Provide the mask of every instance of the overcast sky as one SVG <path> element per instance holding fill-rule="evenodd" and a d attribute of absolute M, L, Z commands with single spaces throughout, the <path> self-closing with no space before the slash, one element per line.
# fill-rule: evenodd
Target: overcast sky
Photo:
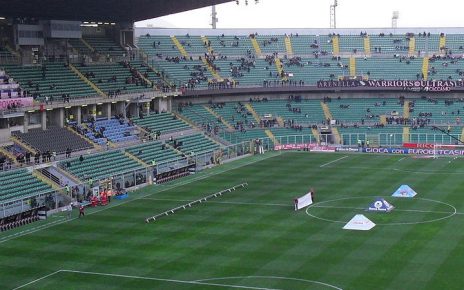
<path fill-rule="evenodd" d="M 391 19 L 393 11 L 399 11 L 398 27 L 464 27 L 464 1 L 460 0 L 433 1 L 429 0 L 338 0 L 337 15 L 337 28 L 378 28 L 391 27 Z M 216 6 L 219 20 L 217 27 L 222 28 L 330 28 L 330 5 L 334 0 L 259 0 L 259 4 L 255 4 L 255 0 L 248 0 L 248 6 L 244 5 L 245 0 L 240 0 L 240 6 L 233 2 Z M 156 27 L 187 28 L 209 28 L 211 21 L 211 7 L 185 12 L 135 23 L 137 27 L 146 27 L 149 23 Z"/>

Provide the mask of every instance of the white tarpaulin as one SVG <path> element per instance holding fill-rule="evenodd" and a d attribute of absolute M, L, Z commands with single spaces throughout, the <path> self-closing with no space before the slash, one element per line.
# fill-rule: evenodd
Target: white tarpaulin
<path fill-rule="evenodd" d="M 366 231 L 371 229 L 375 227 L 375 223 L 374 223 L 362 214 L 356 214 L 343 228 L 343 229 L 350 230 L 362 230 Z"/>
<path fill-rule="evenodd" d="M 294 200 L 295 211 L 299 210 L 312 204 L 313 203 L 312 198 L 312 193 L 310 192 L 303 196 Z"/>

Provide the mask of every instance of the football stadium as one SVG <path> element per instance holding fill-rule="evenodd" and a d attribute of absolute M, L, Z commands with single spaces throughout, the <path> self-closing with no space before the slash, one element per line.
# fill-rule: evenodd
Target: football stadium
<path fill-rule="evenodd" d="M 269 290 L 322 289 L 464 289 L 464 239 L 464 161 L 464 29 L 460 27 L 398 27 L 399 11 L 394 11 L 384 28 L 341 28 L 335 25 L 339 1 L 327 1 L 327 28 L 286 28 L 276 20 L 273 28 L 218 28 L 220 5 L 232 5 L 246 9 L 264 4 L 259 1 L 197 0 L 6 1 L 0 0 L 0 201 L 0 289 L 264 289 Z M 211 28 L 138 27 L 137 22 L 201 8 L 211 10 Z M 436 18 L 447 18 L 437 11 Z"/>

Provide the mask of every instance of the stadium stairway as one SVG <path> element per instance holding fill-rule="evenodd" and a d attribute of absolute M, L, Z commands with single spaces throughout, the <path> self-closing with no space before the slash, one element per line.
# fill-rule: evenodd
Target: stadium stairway
<path fill-rule="evenodd" d="M 185 153 L 181 151 L 176 148 L 173 147 L 175 146 L 172 146 L 169 142 L 165 142 L 165 146 L 168 148 L 172 149 L 173 150 L 178 154 L 182 156 Z"/>
<path fill-rule="evenodd" d="M 57 167 L 51 167 L 49 168 L 53 168 L 54 171 L 57 171 L 52 174 L 59 176 L 61 176 L 60 175 L 64 177 L 63 180 L 66 179 L 70 180 L 71 182 L 75 184 L 79 184 L 84 183 L 78 177 L 73 175 L 69 172 L 65 170 L 59 166 L 55 166 Z"/>
<path fill-rule="evenodd" d="M 201 36 L 201 39 L 203 43 L 207 44 L 209 41 L 207 37 L 205 36 Z M 209 46 L 205 45 L 206 48 L 207 46 L 208 53 L 211 54 L 213 53 L 213 49 L 212 46 Z"/>
<path fill-rule="evenodd" d="M 36 150 L 31 147 L 27 144 L 23 142 L 18 138 L 12 135 L 10 138 L 11 141 L 16 144 L 22 147 L 33 154 L 37 153 L 36 152 Z"/>
<path fill-rule="evenodd" d="M 332 39 L 333 55 L 334 55 L 338 56 L 340 53 L 339 37 L 337 36 L 333 36 Z"/>
<path fill-rule="evenodd" d="M 341 144 L 341 136 L 339 132 L 337 127 L 332 127 L 331 130 L 335 140 L 334 139 L 335 144 Z"/>
<path fill-rule="evenodd" d="M 439 47 L 440 51 L 445 48 L 446 48 L 446 37 L 447 36 L 443 35 L 441 37 L 440 35 L 439 43 Z"/>
<path fill-rule="evenodd" d="M 410 134 L 410 128 L 405 126 L 404 128 L 403 126 L 403 131 L 402 135 L 403 139 L 403 143 L 407 143 L 409 142 Z"/>
<path fill-rule="evenodd" d="M 251 42 L 256 54 L 258 57 L 262 55 L 262 52 L 258 42 L 256 38 L 254 37 L 250 37 Z"/>
<path fill-rule="evenodd" d="M 189 55 L 185 49 L 176 37 L 177 36 L 171 36 L 171 39 L 172 41 L 175 45 L 181 54 L 183 56 L 187 58 L 189 57 Z"/>
<path fill-rule="evenodd" d="M 312 133 L 318 144 L 320 143 L 320 135 L 318 130 L 319 129 L 311 128 Z"/>
<path fill-rule="evenodd" d="M 2 155 L 6 157 L 12 161 L 12 162 L 16 165 L 20 164 L 18 163 L 15 156 L 10 152 L 3 147 L 0 147 L 0 155 Z"/>
<path fill-rule="evenodd" d="M 222 80 L 223 79 L 219 74 L 208 62 L 205 57 L 202 57 L 202 61 L 205 66 L 206 66 L 208 70 L 214 78 L 218 80 Z"/>
<path fill-rule="evenodd" d="M 325 119 L 333 120 L 333 117 L 328 105 L 325 103 L 321 101 L 320 103 L 324 113 Z"/>
<path fill-rule="evenodd" d="M 177 118 L 182 120 L 191 126 L 192 128 L 199 129 L 192 121 L 181 114 L 177 113 L 179 112 L 172 111 L 172 112 Z M 145 132 L 147 132 L 146 130 L 141 127 L 137 127 L 139 128 Z"/>
<path fill-rule="evenodd" d="M 364 46 L 364 52 L 366 56 L 370 56 L 371 54 L 370 43 L 370 39 L 368 35 L 366 35 L 363 40 Z"/>
<path fill-rule="evenodd" d="M 414 56 L 415 54 L 415 46 L 416 46 L 415 44 L 416 42 L 414 37 L 411 37 L 409 41 L 409 46 L 408 55 L 410 56 Z"/>
<path fill-rule="evenodd" d="M 132 68 L 135 68 L 136 74 L 142 79 L 151 87 L 153 86 L 153 82 L 144 76 L 142 72 L 138 69 L 134 67 Z"/>
<path fill-rule="evenodd" d="M 86 40 L 81 37 L 80 39 L 81 43 L 85 45 L 91 52 L 95 52 L 95 48 L 90 45 Z"/>
<path fill-rule="evenodd" d="M 284 40 L 285 42 L 286 51 L 288 56 L 293 56 L 293 50 L 291 40 L 291 38 L 287 35 Z"/>
<path fill-rule="evenodd" d="M 408 101 L 404 101 L 403 110 L 403 118 L 407 118 L 408 119 L 410 118 L 409 105 L 410 102 Z"/>
<path fill-rule="evenodd" d="M 134 155 L 127 151 L 125 151 L 124 154 L 129 158 L 137 162 L 141 165 L 145 167 L 151 166 L 140 159 L 138 158 Z"/>
<path fill-rule="evenodd" d="M 214 116 L 224 124 L 228 129 L 233 130 L 234 130 L 234 127 L 221 116 L 215 111 L 206 105 L 203 105 L 203 106 L 208 112 Z"/>
<path fill-rule="evenodd" d="M 270 130 L 266 129 L 265 132 L 266 134 L 271 140 L 275 145 L 280 145 L 280 141 L 279 143 L 278 141 L 274 135 Z"/>
<path fill-rule="evenodd" d="M 351 58 L 350 56 L 349 62 L 349 66 L 350 76 L 352 77 L 356 76 L 356 58 L 352 56 Z"/>
<path fill-rule="evenodd" d="M 102 91 L 92 82 L 81 73 L 73 64 L 69 63 L 69 67 L 74 73 L 78 75 L 80 79 L 89 85 L 93 89 L 101 96 L 107 97 L 107 95 Z"/>
<path fill-rule="evenodd" d="M 464 127 L 463 127 L 461 132 L 460 139 L 461 142 L 464 143 Z"/>
<path fill-rule="evenodd" d="M 325 119 L 333 120 L 333 116 L 328 105 L 325 103 L 321 101 L 320 103 L 324 113 Z M 341 136 L 338 130 L 338 128 L 334 127 L 331 128 L 331 129 L 335 139 L 334 141 L 336 144 L 340 144 L 341 142 Z"/>
<path fill-rule="evenodd" d="M 260 116 L 259 116 L 250 103 L 246 103 L 245 105 L 246 109 L 250 112 L 258 124 L 261 122 Z"/>
<path fill-rule="evenodd" d="M 57 184 L 48 178 L 42 173 L 37 169 L 35 169 L 34 171 L 33 169 L 32 175 L 43 182 L 50 186 L 53 189 L 62 193 L 64 193 L 58 184 Z"/>
<path fill-rule="evenodd" d="M 277 71 L 281 77 L 282 80 L 286 80 L 287 78 L 288 77 L 282 76 L 283 70 L 283 65 L 280 59 L 281 58 L 275 57 L 275 61 L 274 61 L 276 69 L 277 69 Z"/>
<path fill-rule="evenodd" d="M 80 134 L 71 128 L 67 126 L 65 126 L 66 129 L 75 135 L 86 141 L 91 144 L 94 148 L 98 150 L 102 149 L 102 147 L 98 144 L 97 144 L 85 136 Z"/>
<path fill-rule="evenodd" d="M 423 58 L 422 71 L 423 76 L 424 74 L 424 80 L 427 80 L 428 78 L 429 59 L 430 58 L 426 56 L 426 57 Z"/>

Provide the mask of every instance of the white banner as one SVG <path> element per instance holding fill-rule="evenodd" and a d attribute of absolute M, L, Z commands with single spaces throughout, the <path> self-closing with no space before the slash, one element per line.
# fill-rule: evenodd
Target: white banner
<path fill-rule="evenodd" d="M 305 195 L 299 198 L 296 198 L 294 201 L 295 211 L 299 210 L 312 204 L 313 202 L 312 197 L 312 193 L 310 192 Z"/>

